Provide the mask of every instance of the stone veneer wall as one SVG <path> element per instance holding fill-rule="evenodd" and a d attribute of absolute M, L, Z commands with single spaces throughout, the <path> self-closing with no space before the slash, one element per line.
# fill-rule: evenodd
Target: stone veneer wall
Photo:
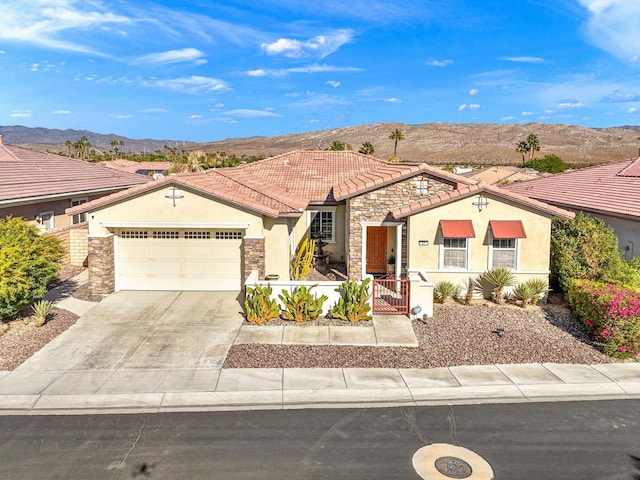
<path fill-rule="evenodd" d="M 96 294 L 105 294 L 112 293 L 115 289 L 114 239 L 113 235 L 108 237 L 88 237 L 88 269 L 89 277 L 88 286 L 91 293 Z"/>
<path fill-rule="evenodd" d="M 360 222 L 371 222 L 398 221 L 389 215 L 390 211 L 402 206 L 414 203 L 425 197 L 435 196 L 454 189 L 455 185 L 443 182 L 428 175 L 418 175 L 407 179 L 403 180 L 353 198 L 349 200 L 349 245 L 348 274 L 350 279 L 357 280 L 361 278 L 363 273 L 362 242 L 363 233 Z M 406 255 L 407 251 L 406 238 L 406 224 L 403 228 L 403 258 L 401 259 L 402 267 L 406 267 Z M 426 180 L 428 184 L 428 192 L 421 192 L 417 189 L 421 180 Z"/>
<path fill-rule="evenodd" d="M 258 279 L 263 279 L 265 274 L 265 238 L 249 238 L 245 237 L 243 240 L 243 270 L 244 274 L 243 281 L 247 279 L 253 270 L 258 270 Z"/>

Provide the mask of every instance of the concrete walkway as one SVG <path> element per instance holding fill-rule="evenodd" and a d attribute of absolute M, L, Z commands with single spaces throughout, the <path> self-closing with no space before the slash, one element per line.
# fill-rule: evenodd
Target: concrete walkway
<path fill-rule="evenodd" d="M 427 369 L 221 369 L 222 363 L 232 343 L 383 345 L 418 346 L 409 321 L 400 317 L 377 317 L 373 327 L 243 327 L 238 306 L 225 297 L 202 296 L 195 292 L 121 292 L 105 298 L 97 307 L 89 302 L 75 303 L 66 295 L 54 296 L 57 305 L 83 315 L 75 324 L 15 370 L 0 372 L 0 414 L 58 414 L 208 410 L 355 407 L 546 401 L 627 398 L 640 398 L 640 363 L 585 365 L 539 364 L 467 366 Z"/>

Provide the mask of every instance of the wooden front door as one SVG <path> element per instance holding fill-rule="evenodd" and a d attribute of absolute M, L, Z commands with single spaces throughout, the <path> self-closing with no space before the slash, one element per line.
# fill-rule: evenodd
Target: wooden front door
<path fill-rule="evenodd" d="M 387 227 L 375 227 L 369 226 L 367 227 L 366 264 L 366 273 L 374 274 L 375 273 L 386 273 L 386 258 L 387 236 Z"/>

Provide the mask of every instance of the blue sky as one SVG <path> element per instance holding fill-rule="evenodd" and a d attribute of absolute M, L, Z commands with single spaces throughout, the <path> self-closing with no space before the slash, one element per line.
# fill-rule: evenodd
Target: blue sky
<path fill-rule="evenodd" d="M 317 0 L 204 1 L 0 0 L 0 125 L 82 129 L 141 138 L 205 141 L 260 135 L 269 136 L 382 122 L 528 123 L 534 121 L 601 127 L 640 123 L 640 0 Z"/>

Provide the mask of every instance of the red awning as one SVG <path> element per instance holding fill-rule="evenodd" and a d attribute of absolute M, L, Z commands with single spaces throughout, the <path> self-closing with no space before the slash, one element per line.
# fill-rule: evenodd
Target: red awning
<path fill-rule="evenodd" d="M 440 220 L 440 228 L 444 238 L 475 238 L 475 234 L 471 220 Z"/>
<path fill-rule="evenodd" d="M 493 220 L 489 222 L 494 239 L 496 239 L 526 238 L 526 234 L 522 222 L 519 220 L 513 220 L 505 221 Z"/>

